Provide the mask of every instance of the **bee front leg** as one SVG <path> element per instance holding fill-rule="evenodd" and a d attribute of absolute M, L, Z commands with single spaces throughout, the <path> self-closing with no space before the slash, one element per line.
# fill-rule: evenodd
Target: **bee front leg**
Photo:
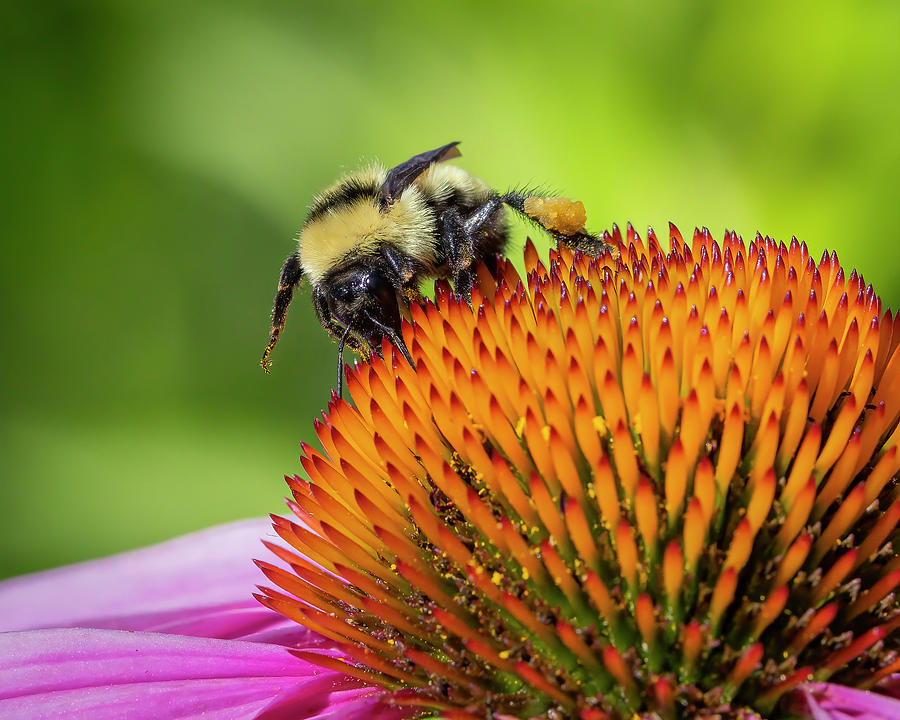
<path fill-rule="evenodd" d="M 279 280 L 273 308 L 270 333 L 270 337 L 260 361 L 260 365 L 267 374 L 271 363 L 268 358 L 278 342 L 281 333 L 285 325 L 286 314 L 292 299 L 294 289 L 301 280 L 303 275 L 303 270 L 299 254 L 297 251 L 287 258 L 283 265 Z"/>
<path fill-rule="evenodd" d="M 424 299 L 419 291 L 417 279 L 421 276 L 421 269 L 412 258 L 406 256 L 390 245 L 386 245 L 381 252 L 396 276 L 395 290 L 408 304 L 414 302 L 421 303 Z"/>

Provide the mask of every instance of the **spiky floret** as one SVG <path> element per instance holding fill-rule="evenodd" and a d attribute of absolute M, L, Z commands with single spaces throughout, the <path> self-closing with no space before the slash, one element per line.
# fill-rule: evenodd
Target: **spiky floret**
<path fill-rule="evenodd" d="M 341 644 L 346 660 L 297 653 L 392 689 L 395 701 L 463 720 L 503 714 L 517 718 L 785 717 L 784 699 L 806 680 L 824 680 L 868 688 L 898 668 L 900 559 L 897 555 L 900 388 L 900 325 L 855 271 L 847 278 L 833 253 L 815 262 L 804 243 L 779 244 L 761 237 L 748 244 L 729 232 L 720 245 L 703 229 L 687 244 L 673 225 L 666 253 L 651 230 L 645 243 L 629 227 L 625 241 L 617 231 L 605 239 L 618 249 L 593 260 L 561 249 L 543 266 L 531 244 L 526 247 L 527 282 L 506 262 L 497 283 L 483 272 L 469 308 L 440 287 L 435 302 L 413 308 L 414 323 L 403 328 L 416 371 L 393 350 L 347 373 L 354 405 L 335 398 L 316 428 L 324 453 L 304 445 L 302 463 L 309 479 L 289 478 L 295 520 L 274 517 L 274 529 L 296 552 L 270 546 L 293 571 L 259 563 L 276 589 L 264 588 L 260 601 Z"/>

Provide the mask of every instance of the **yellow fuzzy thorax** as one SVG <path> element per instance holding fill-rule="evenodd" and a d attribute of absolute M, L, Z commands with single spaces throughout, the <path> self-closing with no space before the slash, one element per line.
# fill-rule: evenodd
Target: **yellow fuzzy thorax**
<path fill-rule="evenodd" d="M 301 262 L 305 276 L 314 284 L 321 282 L 328 274 L 347 259 L 376 254 L 384 244 L 391 244 L 404 254 L 422 263 L 429 272 L 436 271 L 437 259 L 436 215 L 431 204 L 447 199 L 454 190 L 472 197 L 488 197 L 491 191 L 488 186 L 459 168 L 449 165 L 433 165 L 385 212 L 380 212 L 377 197 L 363 197 L 346 204 L 337 202 L 323 215 L 308 223 L 302 230 L 298 239 Z M 316 198 L 315 205 L 328 204 L 331 197 L 337 197 L 340 188 L 349 182 L 378 186 L 385 181 L 386 171 L 382 166 L 373 166 L 347 175 Z"/>

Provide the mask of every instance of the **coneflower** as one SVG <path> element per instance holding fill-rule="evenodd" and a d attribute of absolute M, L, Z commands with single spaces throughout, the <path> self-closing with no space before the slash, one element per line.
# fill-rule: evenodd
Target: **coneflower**
<path fill-rule="evenodd" d="M 855 710 L 891 699 L 850 690 L 872 688 L 900 668 L 896 587 L 900 581 L 897 552 L 900 388 L 900 327 L 859 273 L 846 276 L 833 253 L 816 262 L 803 243 L 780 244 L 761 236 L 746 245 L 733 231 L 716 243 L 704 228 L 687 244 L 673 225 L 667 253 L 651 230 L 644 243 L 629 226 L 626 239 L 614 228 L 611 251 L 593 259 L 561 248 L 544 266 L 530 242 L 525 249 L 526 278 L 521 280 L 509 262 L 501 263 L 498 280 L 482 271 L 470 307 L 439 287 L 435 302 L 415 307 L 403 333 L 416 369 L 386 344 L 383 357 L 346 373 L 353 404 L 335 397 L 316 428 L 324 453 L 304 445 L 302 464 L 309 479 L 289 478 L 295 520 L 274 517 L 275 531 L 297 552 L 271 547 L 293 572 L 259 562 L 272 584 L 259 598 L 264 604 L 337 642 L 346 659 L 298 650 L 297 655 L 387 688 L 394 703 L 450 718 L 579 718 L 782 717 L 829 712 L 816 703 L 836 686 L 856 699 Z"/>

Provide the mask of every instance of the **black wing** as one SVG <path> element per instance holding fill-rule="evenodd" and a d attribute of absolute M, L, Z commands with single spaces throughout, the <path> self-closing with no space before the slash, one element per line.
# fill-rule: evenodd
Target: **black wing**
<path fill-rule="evenodd" d="M 431 164 L 448 160 L 462 155 L 456 147 L 460 143 L 456 141 L 433 150 L 416 155 L 403 163 L 389 170 L 379 193 L 380 206 L 383 211 L 390 207 L 399 197 L 405 189 L 411 185 Z"/>

